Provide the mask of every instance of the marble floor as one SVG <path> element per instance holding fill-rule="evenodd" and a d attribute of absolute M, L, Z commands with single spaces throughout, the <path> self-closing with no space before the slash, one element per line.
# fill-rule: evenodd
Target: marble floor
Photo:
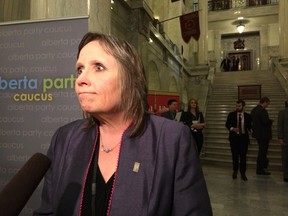
<path fill-rule="evenodd" d="M 256 175 L 255 170 L 247 170 L 246 176 L 247 174 L 248 181 L 243 181 L 239 175 L 237 179 L 232 179 L 232 173 L 231 168 L 227 167 L 222 168 L 220 167 L 208 165 L 202 165 L 212 205 L 214 216 L 288 216 L 288 183 L 283 181 L 282 173 L 278 171 L 272 172 L 270 176 L 262 176 Z"/>

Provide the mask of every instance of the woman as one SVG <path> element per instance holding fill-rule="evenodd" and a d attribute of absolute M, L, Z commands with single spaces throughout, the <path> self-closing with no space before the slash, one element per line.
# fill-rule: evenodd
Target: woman
<path fill-rule="evenodd" d="M 204 127 L 205 126 L 203 113 L 199 111 L 198 103 L 196 99 L 192 98 L 189 100 L 187 112 L 185 112 L 181 120 L 186 125 L 191 129 L 191 132 L 195 140 L 197 147 L 198 151 L 198 155 L 200 155 L 203 144 L 203 135 L 202 131 Z"/>
<path fill-rule="evenodd" d="M 58 129 L 52 139 L 48 154 L 52 164 L 45 177 L 41 206 L 33 215 L 88 216 L 93 215 L 137 216 L 144 215 L 154 216 L 185 215 L 212 215 L 210 203 L 204 178 L 193 145 L 190 132 L 181 124 L 148 114 L 147 110 L 147 85 L 143 65 L 136 51 L 127 42 L 119 40 L 113 37 L 95 33 L 87 33 L 79 44 L 78 56 L 76 67 L 78 76 L 75 82 L 75 90 L 82 109 L 86 115 L 86 119 L 73 122 Z"/>

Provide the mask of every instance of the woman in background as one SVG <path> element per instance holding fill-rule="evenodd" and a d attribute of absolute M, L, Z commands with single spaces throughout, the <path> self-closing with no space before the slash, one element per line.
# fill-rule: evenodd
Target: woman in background
<path fill-rule="evenodd" d="M 198 103 L 196 99 L 192 98 L 189 101 L 188 105 L 187 112 L 185 112 L 181 119 L 182 122 L 189 127 L 194 138 L 196 142 L 198 153 L 198 155 L 200 155 L 203 144 L 203 135 L 202 131 L 204 127 L 205 126 L 203 113 L 199 111 Z"/>

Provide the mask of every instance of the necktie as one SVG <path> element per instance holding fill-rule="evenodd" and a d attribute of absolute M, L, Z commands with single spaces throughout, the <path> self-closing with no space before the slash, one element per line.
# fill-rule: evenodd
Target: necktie
<path fill-rule="evenodd" d="M 238 122 L 239 134 L 242 134 L 242 118 L 241 113 L 239 113 L 238 118 Z"/>
<path fill-rule="evenodd" d="M 171 115 L 173 120 L 174 120 L 176 116 L 176 112 L 173 112 L 172 110 Z"/>

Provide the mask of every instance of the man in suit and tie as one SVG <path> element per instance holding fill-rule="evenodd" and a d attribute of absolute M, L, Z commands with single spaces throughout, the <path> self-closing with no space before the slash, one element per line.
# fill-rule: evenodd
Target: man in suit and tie
<path fill-rule="evenodd" d="M 245 101 L 241 100 L 236 101 L 236 110 L 228 114 L 225 127 L 229 130 L 229 138 L 232 156 L 233 165 L 233 169 L 232 178 L 236 180 L 237 176 L 239 167 L 239 158 L 240 160 L 240 172 L 242 180 L 247 181 L 246 172 L 246 158 L 248 149 L 248 145 L 250 142 L 249 137 L 249 133 L 251 130 L 251 115 L 245 112 L 244 113 Z"/>
<path fill-rule="evenodd" d="M 270 175 L 270 172 L 267 171 L 267 169 L 269 162 L 267 155 L 269 144 L 270 139 L 271 141 L 272 135 L 272 129 L 271 129 L 273 121 L 269 117 L 267 110 L 266 110 L 270 103 L 270 99 L 268 97 L 264 97 L 260 99 L 259 103 L 256 107 L 252 109 L 251 113 L 252 123 L 252 136 L 257 140 L 258 146 L 257 166 L 256 170 L 256 174 L 259 175 Z"/>
<path fill-rule="evenodd" d="M 171 99 L 169 100 L 168 101 L 168 108 L 169 110 L 161 114 L 161 116 L 167 118 L 171 120 L 175 120 L 176 115 L 178 107 L 178 103 L 176 99 Z"/>

